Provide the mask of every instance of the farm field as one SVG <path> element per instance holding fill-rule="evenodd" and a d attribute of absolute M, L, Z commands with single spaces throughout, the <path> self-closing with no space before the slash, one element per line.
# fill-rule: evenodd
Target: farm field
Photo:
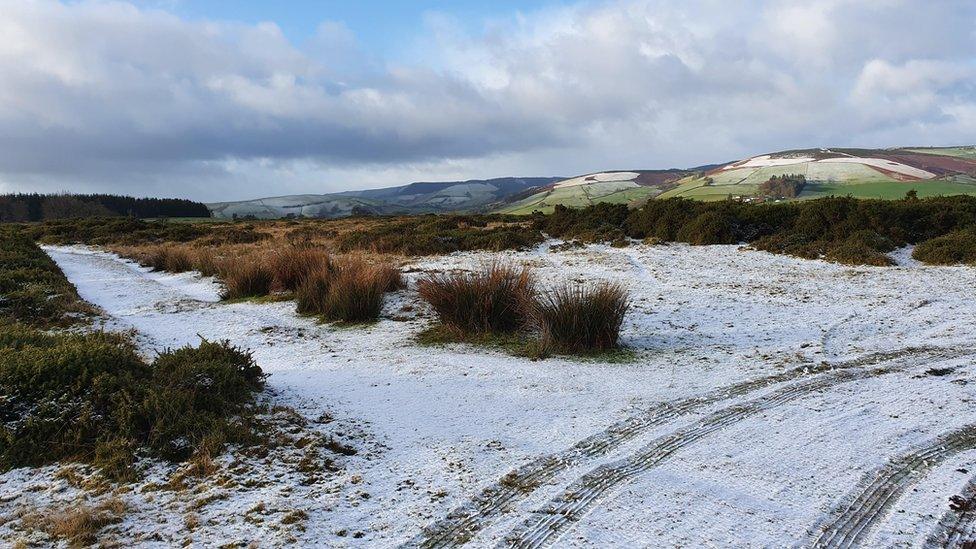
<path fill-rule="evenodd" d="M 250 349 L 268 376 L 265 399 L 294 408 L 315 431 L 355 450 L 335 457 L 335 469 L 312 478 L 274 464 L 254 468 L 244 483 L 214 474 L 189 493 L 155 489 L 173 471 L 157 466 L 140 485 L 118 494 L 127 510 L 119 522 L 104 527 L 100 539 L 121 544 L 218 546 L 237 544 L 387 547 L 402 546 L 634 546 L 653 540 L 666 546 L 843 546 L 847 542 L 870 547 L 919 546 L 974 527 L 950 507 L 950 497 L 965 492 L 976 470 L 975 384 L 976 271 L 968 267 L 929 267 L 911 261 L 909 248 L 893 252 L 897 267 L 845 267 L 727 246 L 588 246 L 566 249 L 549 240 L 526 251 L 464 253 L 402 260 L 409 286 L 388 296 L 379 323 L 362 327 L 340 327 L 297 316 L 292 302 L 219 302 L 220 285 L 191 272 L 177 275 L 154 272 L 111 254 L 85 247 L 45 248 L 85 300 L 104 310 L 109 330 L 132 330 L 142 352 L 221 338 Z M 416 296 L 415 281 L 426 273 L 473 269 L 499 258 L 531 267 L 544 287 L 568 280 L 616 280 L 631 290 L 632 307 L 623 326 L 622 343 L 633 351 L 626 360 L 550 358 L 537 361 L 467 344 L 421 345 L 415 338 L 431 321 L 431 313 Z M 14 470 L 0 476 L 0 515 L 10 517 L 40 502 L 100 501 L 110 494 L 88 493 L 54 467 Z M 13 521 L 0 522 L 0 539 L 12 544 L 24 535 Z M 218 472 L 239 467 L 233 451 L 217 460 Z"/>

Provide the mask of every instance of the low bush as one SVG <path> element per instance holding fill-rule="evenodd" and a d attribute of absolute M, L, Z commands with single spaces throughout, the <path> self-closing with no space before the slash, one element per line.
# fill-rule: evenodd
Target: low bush
<path fill-rule="evenodd" d="M 75 288 L 65 277 L 53 260 L 38 247 L 18 226 L 0 226 L 0 317 L 38 327 L 68 326 L 93 313 L 92 308 L 81 300 Z"/>
<path fill-rule="evenodd" d="M 941 265 L 976 264 L 976 230 L 955 231 L 946 235 L 925 241 L 917 245 L 911 257 L 926 264 Z"/>
<path fill-rule="evenodd" d="M 629 308 L 629 293 L 624 287 L 615 283 L 601 282 L 589 285 L 569 284 L 544 292 L 534 300 L 529 308 L 529 321 L 532 331 L 538 334 L 543 353 L 551 352 L 578 354 L 610 350 L 618 348 L 619 335 L 625 315 Z"/>
<path fill-rule="evenodd" d="M 268 263 L 260 257 L 250 257 L 246 256 L 228 261 L 221 270 L 221 276 L 224 286 L 224 290 L 221 296 L 224 300 L 235 299 L 240 299 L 265 296 L 271 293 L 274 280 L 274 273 Z"/>
<path fill-rule="evenodd" d="M 163 352 L 154 362 L 151 375 L 139 411 L 147 427 L 147 444 L 163 457 L 176 460 L 186 460 L 195 449 L 211 440 L 229 440 L 235 435 L 228 421 L 239 414 L 255 393 L 263 389 L 264 377 L 261 369 L 254 363 L 251 354 L 234 347 L 225 342 L 212 342 L 204 340 L 198 347 L 189 347 Z"/>
<path fill-rule="evenodd" d="M 862 230 L 855 233 L 842 241 L 826 246 L 825 259 L 835 262 L 852 265 L 863 265 L 886 266 L 894 264 L 893 260 L 885 254 L 894 250 L 896 246 L 890 239 L 871 230 Z"/>
<path fill-rule="evenodd" d="M 676 240 L 694 245 L 734 244 L 740 241 L 736 230 L 734 217 L 719 211 L 708 211 L 699 215 L 684 225 L 677 231 Z"/>
<path fill-rule="evenodd" d="M 0 471 L 23 466 L 36 466 L 67 458 L 101 464 L 110 475 L 125 476 L 139 448 L 145 448 L 151 455 L 176 460 L 186 459 L 200 446 L 215 441 L 246 441 L 245 430 L 238 427 L 255 392 L 263 387 L 263 374 L 248 354 L 225 343 L 203 341 L 200 346 L 162 352 L 152 365 L 144 362 L 127 339 L 111 334 L 48 334 L 15 324 L 1 324 L 0 333 L 0 409 Z"/>
<path fill-rule="evenodd" d="M 506 264 L 496 263 L 484 267 L 480 270 L 472 273 L 451 273 L 430 275 L 418 281 L 418 291 L 421 297 L 431 305 L 443 325 L 458 334 L 503 333 L 514 332 L 523 326 L 525 306 L 534 288 L 533 277 L 528 270 Z"/>

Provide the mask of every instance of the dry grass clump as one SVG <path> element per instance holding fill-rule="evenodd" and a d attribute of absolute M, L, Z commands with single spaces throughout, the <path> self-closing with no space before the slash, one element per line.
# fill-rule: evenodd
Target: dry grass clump
<path fill-rule="evenodd" d="M 523 326 L 525 305 L 533 292 L 535 282 L 529 270 L 505 263 L 492 263 L 473 273 L 450 273 L 429 275 L 418 282 L 419 295 L 432 306 L 444 326 L 459 334 L 513 333 Z"/>
<path fill-rule="evenodd" d="M 278 252 L 272 252 L 269 260 L 274 276 L 274 288 L 280 291 L 296 291 L 310 273 L 330 266 L 330 256 L 322 249 L 290 247 Z"/>
<path fill-rule="evenodd" d="M 528 310 L 530 327 L 540 336 L 540 344 L 543 349 L 575 354 L 616 349 L 623 320 L 630 305 L 628 292 L 620 283 L 600 282 L 593 284 L 567 284 L 543 293 L 534 300 Z"/>
<path fill-rule="evenodd" d="M 106 526 L 120 521 L 125 511 L 125 503 L 121 500 L 112 496 L 96 505 L 80 504 L 76 506 L 57 510 L 51 509 L 39 510 L 24 516 L 23 521 L 25 527 L 43 531 L 53 538 L 66 541 L 72 546 L 87 546 L 96 543 L 99 531 Z"/>
<path fill-rule="evenodd" d="M 327 320 L 351 323 L 375 321 L 381 313 L 384 293 L 403 287 L 402 277 L 398 269 L 388 264 L 371 264 L 361 257 L 355 256 L 330 261 L 325 264 L 321 264 L 307 275 L 296 291 L 297 311 L 302 314 L 318 315 Z"/>
<path fill-rule="evenodd" d="M 225 287 L 224 291 L 221 295 L 222 299 L 237 299 L 266 296 L 271 292 L 274 279 L 274 273 L 271 267 L 264 258 L 257 256 L 246 256 L 228 261 L 221 270 L 222 279 Z"/>

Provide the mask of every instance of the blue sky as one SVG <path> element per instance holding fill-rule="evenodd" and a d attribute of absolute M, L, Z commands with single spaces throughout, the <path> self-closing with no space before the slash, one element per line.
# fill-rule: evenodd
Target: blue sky
<path fill-rule="evenodd" d="M 213 20 L 234 20 L 249 23 L 268 21 L 275 22 L 291 40 L 299 43 L 313 35 L 321 21 L 341 22 L 352 31 L 365 49 L 373 53 L 394 57 L 399 45 L 405 42 L 412 42 L 423 27 L 425 17 L 433 13 L 446 15 L 464 25 L 469 31 L 477 32 L 486 20 L 511 17 L 518 13 L 561 4 L 550 0 L 446 0 L 436 1 L 402 0 L 292 0 L 280 2 L 247 0 L 228 1 L 224 0 L 176 0 L 172 5 L 175 12 L 190 18 L 203 18 Z"/>

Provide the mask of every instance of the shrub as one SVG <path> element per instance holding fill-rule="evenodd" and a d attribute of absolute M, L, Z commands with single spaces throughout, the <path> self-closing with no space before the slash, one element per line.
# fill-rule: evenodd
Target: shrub
<path fill-rule="evenodd" d="M 261 257 L 242 257 L 228 262 L 222 270 L 222 277 L 225 288 L 221 299 L 237 299 L 266 296 L 271 292 L 274 275 L 268 264 Z"/>
<path fill-rule="evenodd" d="M 274 287 L 281 291 L 296 291 L 310 272 L 323 268 L 328 268 L 330 260 L 328 254 L 322 250 L 307 248 L 290 247 L 274 254 L 270 261 L 272 270 L 274 274 Z"/>
<path fill-rule="evenodd" d="M 592 285 L 568 284 L 543 293 L 535 299 L 529 309 L 530 328 L 539 335 L 541 347 L 546 350 L 572 354 L 617 349 L 620 330 L 629 305 L 628 291 L 617 283 L 601 282 Z"/>
<path fill-rule="evenodd" d="M 254 393 L 263 387 L 264 375 L 249 354 L 226 343 L 203 341 L 199 347 L 187 347 L 162 353 L 151 366 L 140 358 L 129 341 L 120 336 L 108 334 L 45 334 L 37 330 L 22 338 L 28 327 L 0 324 L 0 408 L 0 471 L 23 466 L 37 466 L 63 459 L 77 459 L 102 465 L 106 473 L 118 477 L 125 476 L 139 448 L 148 449 L 151 455 L 183 461 L 199 448 L 211 449 L 225 441 L 248 442 L 248 431 L 241 426 Z"/>
<path fill-rule="evenodd" d="M 733 244 L 739 241 L 732 216 L 716 211 L 708 211 L 696 217 L 679 229 L 676 235 L 676 240 L 696 245 Z"/>
<path fill-rule="evenodd" d="M 147 444 L 167 459 L 186 460 L 199 445 L 215 438 L 223 440 L 231 437 L 233 433 L 227 429 L 228 419 L 238 414 L 251 399 L 252 393 L 263 389 L 264 376 L 261 370 L 254 362 L 251 354 L 234 347 L 227 342 L 212 342 L 205 340 L 197 347 L 188 347 L 164 352 L 156 359 L 140 412 L 147 426 Z"/>
<path fill-rule="evenodd" d="M 419 295 L 430 304 L 438 316 L 442 324 L 459 335 L 487 333 L 511 333 L 523 326 L 525 318 L 524 313 L 525 305 L 533 290 L 534 281 L 530 271 L 512 265 L 497 263 L 486 266 L 474 273 L 458 273 L 429 275 L 418 282 Z"/>
<path fill-rule="evenodd" d="M 863 265 L 886 266 L 894 264 L 893 260 L 886 255 L 896 247 L 890 239 L 871 230 L 863 230 L 854 233 L 843 241 L 826 246 L 825 258 L 828 260 L 851 265 Z"/>
<path fill-rule="evenodd" d="M 63 458 L 91 456 L 97 444 L 109 438 L 129 438 L 137 435 L 129 420 L 133 412 L 131 405 L 139 399 L 140 390 L 150 371 L 129 343 L 119 337 L 103 334 L 81 335 L 46 335 L 36 332 L 29 343 L 23 341 L 0 352 L 0 469 L 29 465 L 39 465 Z M 3 325 L 2 331 L 15 334 L 24 328 Z"/>
<path fill-rule="evenodd" d="M 968 230 L 966 231 L 959 231 L 925 241 L 917 245 L 913 252 L 912 257 L 917 260 L 927 264 L 940 265 L 947 265 L 970 264 L 976 263 L 976 231 Z"/>

